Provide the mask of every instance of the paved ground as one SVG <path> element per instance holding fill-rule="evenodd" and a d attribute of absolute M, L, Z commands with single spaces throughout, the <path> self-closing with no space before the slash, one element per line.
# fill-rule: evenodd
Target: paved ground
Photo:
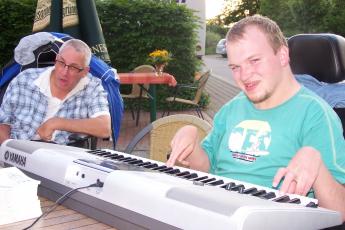
<path fill-rule="evenodd" d="M 234 85 L 235 85 L 230 69 L 228 65 L 228 61 L 227 58 L 223 58 L 222 56 L 218 55 L 207 55 L 203 57 L 203 59 L 204 63 L 207 67 L 212 69 L 213 75 L 219 78 L 220 78 L 226 82 L 228 82 Z"/>

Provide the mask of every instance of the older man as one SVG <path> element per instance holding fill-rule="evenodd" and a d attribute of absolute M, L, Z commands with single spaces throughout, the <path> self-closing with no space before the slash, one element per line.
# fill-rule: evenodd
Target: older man
<path fill-rule="evenodd" d="M 99 79 L 92 77 L 89 73 L 89 65 L 91 58 L 91 52 L 89 48 L 83 41 L 76 39 L 71 39 L 64 43 L 60 49 L 53 67 L 30 69 L 21 72 L 17 77 L 13 79 L 5 93 L 2 104 L 0 108 L 0 143 L 9 138 L 18 139 L 41 139 L 47 141 L 53 141 L 60 144 L 67 144 L 70 133 L 77 133 L 88 134 L 104 138 L 111 135 L 110 116 L 106 92 L 104 90 Z"/>

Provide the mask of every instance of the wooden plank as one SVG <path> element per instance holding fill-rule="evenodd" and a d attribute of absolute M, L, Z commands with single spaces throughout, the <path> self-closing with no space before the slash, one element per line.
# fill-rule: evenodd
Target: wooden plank
<path fill-rule="evenodd" d="M 76 228 L 73 229 L 76 230 L 106 230 L 110 229 L 108 230 L 113 229 L 109 227 L 109 226 L 102 223 L 94 223 L 96 224 L 91 224 L 89 225 Z"/>
<path fill-rule="evenodd" d="M 209 94 L 211 102 L 206 110 L 206 112 L 212 119 L 219 110 L 220 108 L 234 97 L 240 92 L 240 89 L 221 79 L 213 76 L 211 76 L 205 88 L 205 91 Z"/>
<path fill-rule="evenodd" d="M 88 217 L 73 210 L 67 208 L 63 206 L 59 206 L 49 214 L 42 219 L 37 222 L 31 229 L 47 229 L 51 230 L 58 229 L 56 230 L 73 229 L 86 230 L 90 229 L 101 230 L 106 229 L 113 230 L 117 230 L 105 224 L 101 223 L 94 219 Z M 27 220 L 5 225 L 0 225 L 0 230 L 16 230 L 23 229 L 27 227 L 32 224 L 35 219 Z M 48 210 L 55 203 L 44 198 L 40 198 L 41 202 L 42 211 Z"/>

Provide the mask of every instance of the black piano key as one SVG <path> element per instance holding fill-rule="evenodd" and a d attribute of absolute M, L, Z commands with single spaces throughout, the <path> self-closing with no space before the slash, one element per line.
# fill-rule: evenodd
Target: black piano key
<path fill-rule="evenodd" d="M 111 158 L 115 160 L 120 160 L 124 158 L 124 156 L 122 155 L 118 155 L 118 156 Z"/>
<path fill-rule="evenodd" d="M 114 159 L 120 155 L 118 154 L 114 154 L 111 156 L 109 156 L 110 159 Z"/>
<path fill-rule="evenodd" d="M 125 161 L 126 163 L 130 164 L 132 162 L 136 162 L 138 160 L 136 158 L 132 158 L 132 159 Z"/>
<path fill-rule="evenodd" d="M 103 155 L 104 158 L 110 158 L 118 154 L 109 154 L 107 155 Z"/>
<path fill-rule="evenodd" d="M 232 186 L 233 187 L 237 185 L 233 182 L 231 182 L 226 184 L 220 187 L 223 188 L 227 190 L 231 190 Z"/>
<path fill-rule="evenodd" d="M 168 169 L 163 171 L 164 173 L 169 174 L 171 174 L 169 173 L 175 171 L 175 169 L 171 167 L 169 168 Z"/>
<path fill-rule="evenodd" d="M 279 197 L 278 197 L 272 200 L 273 201 L 283 203 L 289 202 L 290 200 L 290 199 L 288 195 L 284 195 Z"/>
<path fill-rule="evenodd" d="M 290 200 L 286 203 L 288 203 L 301 204 L 301 200 L 298 198 L 294 198 Z"/>
<path fill-rule="evenodd" d="M 92 154 L 96 155 L 98 153 L 104 151 L 100 149 L 95 149 L 97 150 L 89 150 L 86 152 Z"/>
<path fill-rule="evenodd" d="M 241 187 L 239 187 L 238 191 L 240 194 L 244 194 L 243 193 L 245 189 L 245 187 L 243 186 Z"/>
<path fill-rule="evenodd" d="M 127 163 L 128 162 L 133 160 L 137 160 L 134 158 L 128 157 L 122 160 L 122 161 Z"/>
<path fill-rule="evenodd" d="M 225 183 L 224 182 L 223 180 L 217 180 L 215 181 L 207 184 L 213 186 L 217 186 Z"/>
<path fill-rule="evenodd" d="M 150 169 L 153 170 L 154 170 L 158 171 L 162 169 L 168 168 L 168 167 L 164 165 L 160 166 L 157 165 L 156 167 Z"/>
<path fill-rule="evenodd" d="M 236 185 L 230 188 L 231 191 L 237 191 L 241 193 L 243 192 L 245 188 L 243 184 L 238 184 L 240 185 Z"/>
<path fill-rule="evenodd" d="M 206 184 L 207 183 L 214 181 L 216 181 L 216 178 L 209 178 L 207 179 L 199 181 L 202 182 Z"/>
<path fill-rule="evenodd" d="M 142 167 L 144 167 L 148 169 L 150 169 L 158 167 L 158 164 L 156 163 L 151 163 L 149 164 Z"/>
<path fill-rule="evenodd" d="M 198 178 L 198 174 L 194 173 L 191 173 L 191 174 L 184 176 L 183 177 L 183 178 L 188 179 Z"/>
<path fill-rule="evenodd" d="M 243 194 L 250 194 L 254 193 L 258 191 L 257 188 L 253 187 L 246 189 L 243 191 Z"/>
<path fill-rule="evenodd" d="M 134 159 L 131 157 L 126 157 L 120 160 L 123 162 L 126 162 L 129 161 Z"/>
<path fill-rule="evenodd" d="M 319 205 L 313 202 L 309 202 L 306 206 L 306 207 L 317 208 L 318 206 Z"/>
<path fill-rule="evenodd" d="M 263 195 L 259 196 L 260 198 L 269 199 L 275 198 L 276 196 L 274 192 L 269 192 Z"/>
<path fill-rule="evenodd" d="M 99 156 L 100 156 L 105 152 L 103 151 L 96 151 L 98 152 L 94 152 L 93 154 Z"/>
<path fill-rule="evenodd" d="M 171 167 L 167 167 L 165 168 L 157 170 L 161 172 L 166 172 L 174 169 Z"/>
<path fill-rule="evenodd" d="M 203 176 L 201 177 L 199 177 L 192 180 L 196 181 L 200 181 L 208 178 L 207 176 Z"/>
<path fill-rule="evenodd" d="M 144 162 L 139 164 L 138 165 L 138 166 L 142 166 L 143 167 L 151 164 L 151 162 Z"/>
<path fill-rule="evenodd" d="M 96 155 L 101 156 L 106 156 L 112 154 L 110 152 L 102 151 L 104 152 L 100 152 Z"/>
<path fill-rule="evenodd" d="M 143 163 L 143 161 L 138 159 L 134 160 L 136 161 L 126 162 L 133 165 L 138 165 L 142 163 Z"/>
<path fill-rule="evenodd" d="M 266 192 L 265 190 L 259 190 L 256 192 L 250 194 L 253 196 L 261 196 L 267 193 Z"/>
<path fill-rule="evenodd" d="M 176 176 L 181 177 L 188 175 L 190 175 L 190 172 L 188 171 L 183 171 L 183 172 L 176 174 Z"/>
<path fill-rule="evenodd" d="M 125 162 L 125 161 L 133 158 L 129 157 L 124 157 L 117 160 L 121 161 Z"/>
<path fill-rule="evenodd" d="M 174 169 L 165 173 L 170 174 L 171 174 L 171 175 L 180 173 L 180 170 L 178 169 Z"/>
<path fill-rule="evenodd" d="M 85 152 L 96 155 L 98 153 L 103 151 L 104 150 L 97 149 L 95 150 L 89 150 Z"/>

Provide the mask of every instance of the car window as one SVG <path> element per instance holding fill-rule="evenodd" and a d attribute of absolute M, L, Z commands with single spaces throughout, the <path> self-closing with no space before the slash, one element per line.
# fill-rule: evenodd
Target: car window
<path fill-rule="evenodd" d="M 218 43 L 218 45 L 225 45 L 226 41 L 226 39 L 221 39 Z"/>

